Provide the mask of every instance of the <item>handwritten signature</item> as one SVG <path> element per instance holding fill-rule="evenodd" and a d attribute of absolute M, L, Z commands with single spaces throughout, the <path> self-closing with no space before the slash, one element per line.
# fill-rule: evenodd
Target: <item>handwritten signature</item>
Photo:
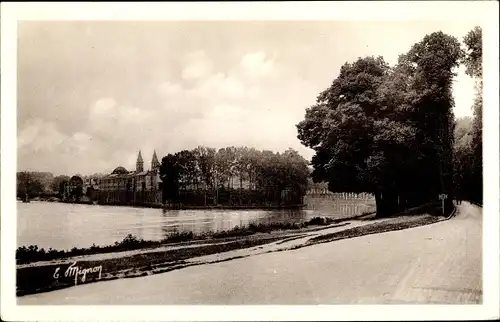
<path fill-rule="evenodd" d="M 101 279 L 102 270 L 102 266 L 96 266 L 88 268 L 82 268 L 78 266 L 76 266 L 77 262 L 73 262 L 66 270 L 64 273 L 65 278 L 66 277 L 72 277 L 74 276 L 75 285 L 77 285 L 78 281 L 78 277 L 81 276 L 81 281 L 84 282 L 86 281 L 87 274 L 94 273 L 99 273 L 99 275 L 97 279 Z M 54 278 L 58 280 L 59 276 L 60 267 L 57 267 L 53 275 Z"/>

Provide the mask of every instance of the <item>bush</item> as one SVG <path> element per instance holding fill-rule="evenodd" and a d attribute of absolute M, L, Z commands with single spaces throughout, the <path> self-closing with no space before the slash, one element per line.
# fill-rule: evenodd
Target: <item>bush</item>
<path fill-rule="evenodd" d="M 319 217 L 315 217 L 311 219 L 308 223 L 310 225 L 325 225 L 326 221 L 325 218 Z"/>

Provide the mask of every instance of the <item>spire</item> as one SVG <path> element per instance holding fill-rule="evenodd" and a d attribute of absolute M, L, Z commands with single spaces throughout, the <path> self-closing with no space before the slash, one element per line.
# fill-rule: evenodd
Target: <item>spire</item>
<path fill-rule="evenodd" d="M 141 172 L 144 171 L 143 166 L 144 163 L 143 160 L 140 149 L 139 151 L 136 163 L 136 170 L 137 172 Z"/>
<path fill-rule="evenodd" d="M 157 157 L 155 149 L 152 157 L 151 166 L 151 170 L 154 171 L 158 170 L 160 166 L 160 164 Z"/>

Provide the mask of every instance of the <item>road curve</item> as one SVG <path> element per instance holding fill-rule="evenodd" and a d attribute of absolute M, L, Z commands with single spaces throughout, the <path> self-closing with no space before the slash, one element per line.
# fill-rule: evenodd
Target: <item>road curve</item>
<path fill-rule="evenodd" d="M 477 304 L 482 302 L 482 209 L 465 202 L 459 208 L 455 217 L 450 220 L 415 228 L 343 240 L 287 251 L 263 254 L 219 263 L 191 267 L 167 273 L 140 278 L 124 279 L 89 284 L 51 292 L 19 297 L 18 304 L 53 304 L 105 304 L 109 305 L 132 304 L 158 305 L 179 304 L 249 304 L 435 304 Z"/>

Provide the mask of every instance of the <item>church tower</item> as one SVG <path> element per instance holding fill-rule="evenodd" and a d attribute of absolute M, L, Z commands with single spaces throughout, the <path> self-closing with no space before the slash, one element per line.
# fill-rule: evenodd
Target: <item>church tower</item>
<path fill-rule="evenodd" d="M 160 167 L 160 164 L 157 157 L 156 152 L 155 150 L 152 157 L 151 166 L 151 170 L 154 171 L 158 171 Z"/>
<path fill-rule="evenodd" d="M 136 171 L 139 172 L 143 172 L 144 170 L 143 163 L 144 165 L 143 159 L 141 153 L 141 151 L 139 151 L 136 163 Z"/>

